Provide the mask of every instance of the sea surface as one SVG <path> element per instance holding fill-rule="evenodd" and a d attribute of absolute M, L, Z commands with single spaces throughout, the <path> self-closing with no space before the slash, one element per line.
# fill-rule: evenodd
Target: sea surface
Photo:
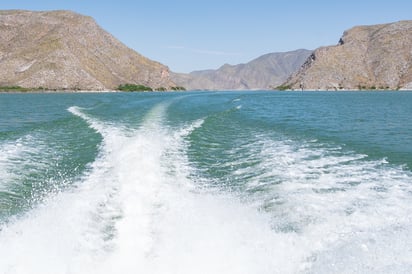
<path fill-rule="evenodd" d="M 0 94 L 0 273 L 80 274 L 85 273 L 173 273 L 177 274 L 212 273 L 232 274 L 293 273 L 412 273 L 412 92 L 217 92 L 129 93 Z"/>

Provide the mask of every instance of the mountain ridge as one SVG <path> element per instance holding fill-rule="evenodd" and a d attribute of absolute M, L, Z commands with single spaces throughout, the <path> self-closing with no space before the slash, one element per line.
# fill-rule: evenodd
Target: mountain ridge
<path fill-rule="evenodd" d="M 281 84 L 295 71 L 300 67 L 312 51 L 304 49 L 293 50 L 295 51 L 271 53 L 265 54 L 244 64 L 233 65 L 225 64 L 216 70 L 208 70 L 194 71 L 188 74 L 171 73 L 172 80 L 179 85 L 191 90 L 196 89 L 217 90 L 221 89 L 232 90 L 271 89 Z"/>
<path fill-rule="evenodd" d="M 282 86 L 292 89 L 331 90 L 390 89 L 412 89 L 412 21 L 405 20 L 392 23 L 363 26 L 356 26 L 344 32 L 337 45 L 322 47 L 315 50 L 298 71 L 293 74 Z"/>
<path fill-rule="evenodd" d="M 244 90 L 273 89 L 277 87 L 284 89 L 331 90 L 387 89 L 412 89 L 412 20 L 405 20 L 392 23 L 363 26 L 355 26 L 345 31 L 336 45 L 320 47 L 313 51 L 302 49 L 287 52 L 269 53 L 258 57 L 247 63 L 235 65 L 224 64 L 219 69 L 194 71 L 188 74 L 171 72 L 167 66 L 147 58 L 126 46 L 100 27 L 92 17 L 65 10 L 53 11 L 0 10 L 0 87 L 12 87 L 56 89 L 91 90 L 100 90 L 115 89 L 124 84 L 142 85 L 161 90 L 182 86 L 190 90 Z"/>
<path fill-rule="evenodd" d="M 29 88 L 43 87 L 49 89 L 72 89 L 97 90 L 116 89 L 119 85 L 127 83 L 144 85 L 155 88 L 176 86 L 171 80 L 168 67 L 147 58 L 129 48 L 99 26 L 92 17 L 86 16 L 67 10 L 51 11 L 3 10 L 0 14 L 0 86 L 12 86 L 16 85 Z"/>

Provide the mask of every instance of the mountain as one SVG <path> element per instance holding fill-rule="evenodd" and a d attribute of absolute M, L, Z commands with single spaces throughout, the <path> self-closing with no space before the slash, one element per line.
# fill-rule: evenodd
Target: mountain
<path fill-rule="evenodd" d="M 302 67 L 283 84 L 284 88 L 325 90 L 330 89 L 412 89 L 412 21 L 401 21 L 395 23 L 365 26 L 357 26 L 345 32 L 337 45 L 319 48 L 310 56 Z"/>
<path fill-rule="evenodd" d="M 191 90 L 201 89 L 212 90 L 220 90 L 224 89 L 233 90 L 256 89 L 270 89 L 279 85 L 285 81 L 288 77 L 300 67 L 311 53 L 312 51 L 301 49 L 295 51 L 280 53 L 271 53 L 264 55 L 245 64 L 233 65 L 226 64 L 216 70 L 208 70 L 191 72 L 190 74 L 180 74 L 172 73 L 171 77 L 176 84 Z"/>
<path fill-rule="evenodd" d="M 68 11 L 53 11 L 41 12 L 14 10 L 0 12 L 0 86 L 12 86 L 17 85 L 22 87 L 33 88 L 41 87 L 51 89 L 75 89 L 96 90 L 115 89 L 118 85 L 128 83 L 146 85 L 154 88 L 176 86 L 170 79 L 169 70 L 166 66 L 146 58 L 127 47 L 97 25 L 92 18 Z"/>

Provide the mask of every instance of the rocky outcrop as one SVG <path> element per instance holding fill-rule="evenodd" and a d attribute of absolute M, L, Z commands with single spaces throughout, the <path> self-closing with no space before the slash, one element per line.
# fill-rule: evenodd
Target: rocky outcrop
<path fill-rule="evenodd" d="M 245 64 L 235 65 L 224 65 L 216 70 L 212 70 L 196 71 L 189 74 L 172 74 L 171 77 L 176 84 L 191 90 L 235 90 L 258 89 L 270 89 L 279 85 L 285 81 L 289 76 L 299 68 L 311 53 L 311 51 L 302 49 L 294 51 L 281 53 L 272 53 L 264 55 Z"/>
<path fill-rule="evenodd" d="M 412 88 L 412 21 L 401 21 L 396 23 L 367 26 L 358 26 L 344 32 L 344 33 L 337 46 L 322 47 L 316 50 L 306 61 L 302 67 L 282 85 L 294 89 L 326 90 L 353 89 L 408 89 Z"/>
<path fill-rule="evenodd" d="M 97 25 L 92 18 L 84 16 L 68 11 L 37 12 L 31 11 L 0 11 L 0 86 L 18 86 L 30 88 L 42 87 L 49 89 L 75 89 L 96 90 L 113 89 L 124 83 L 140 84 L 154 88 L 176 86 L 170 79 L 169 70 L 166 66 L 146 58 L 127 47 Z"/>

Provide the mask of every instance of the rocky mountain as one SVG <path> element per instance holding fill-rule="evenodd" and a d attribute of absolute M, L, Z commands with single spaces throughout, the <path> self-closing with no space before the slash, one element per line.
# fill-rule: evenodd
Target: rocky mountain
<path fill-rule="evenodd" d="M 295 89 L 313 89 L 317 90 L 350 89 L 412 89 L 412 21 L 402 21 L 394 23 L 368 26 L 357 26 L 345 32 L 337 45 L 319 48 L 311 55 L 300 69 L 283 84 L 284 87 Z"/>
<path fill-rule="evenodd" d="M 147 59 L 124 45 L 96 24 L 92 18 L 84 16 L 68 11 L 60 11 L 40 12 L 16 10 L 12 11 L 0 11 L 0 86 L 12 86 L 17 85 L 22 87 L 33 88 L 41 87 L 51 89 L 77 89 L 94 90 L 115 89 L 118 85 L 128 83 L 145 85 L 153 88 L 176 86 L 170 79 L 168 68 L 160 63 Z"/>
<path fill-rule="evenodd" d="M 196 71 L 189 74 L 178 74 L 172 73 L 171 77 L 176 84 L 191 90 L 201 89 L 210 90 L 220 90 L 224 89 L 233 90 L 256 89 L 269 89 L 277 86 L 284 82 L 287 78 L 301 66 L 312 52 L 312 51 L 301 49 L 295 51 L 280 53 L 272 53 L 264 55 L 245 64 L 233 65 L 226 64 L 216 70 L 212 70 Z"/>

